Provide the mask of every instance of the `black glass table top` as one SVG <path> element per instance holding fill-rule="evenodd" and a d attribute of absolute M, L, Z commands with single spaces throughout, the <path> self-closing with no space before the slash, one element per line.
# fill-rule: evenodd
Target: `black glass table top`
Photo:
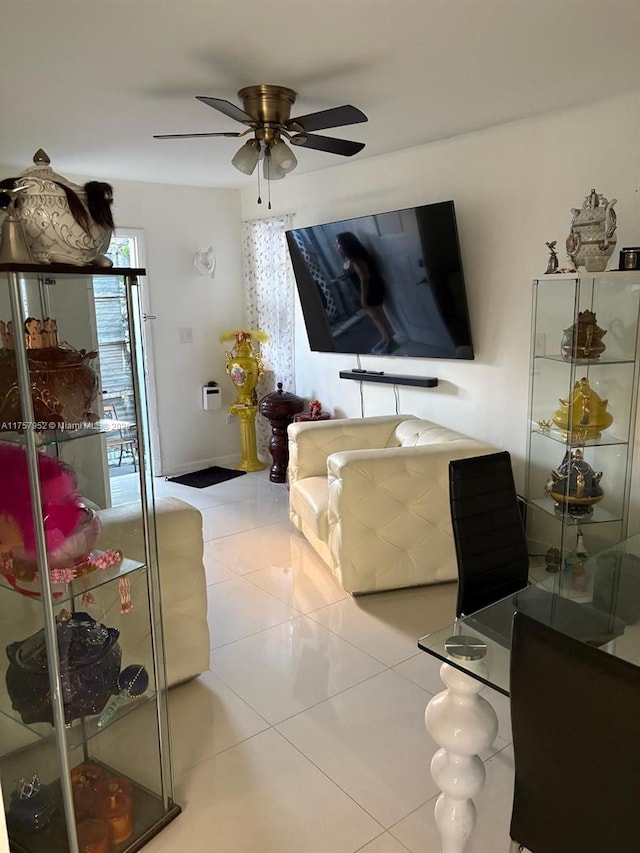
<path fill-rule="evenodd" d="M 436 632 L 423 636 L 418 642 L 419 648 L 477 678 L 505 695 L 509 696 L 509 671 L 512 621 L 515 611 L 522 611 L 561 632 L 598 647 L 609 653 L 640 666 L 640 535 L 636 535 L 586 561 L 588 581 L 575 590 L 570 572 L 562 571 L 501 600 Z M 463 655 L 451 654 L 452 645 L 447 643 L 452 637 L 461 635 L 479 641 L 487 647 L 483 660 L 484 667 L 479 668 Z"/>

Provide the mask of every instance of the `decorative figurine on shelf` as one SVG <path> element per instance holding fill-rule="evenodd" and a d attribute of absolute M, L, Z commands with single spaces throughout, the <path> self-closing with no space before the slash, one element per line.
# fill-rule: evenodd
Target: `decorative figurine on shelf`
<path fill-rule="evenodd" d="M 76 577 L 98 569 L 105 569 L 123 560 L 121 552 L 112 550 L 92 553 L 101 530 L 100 516 L 82 503 L 77 493 L 76 473 L 56 459 L 40 453 L 38 457 L 41 495 L 51 584 L 68 583 Z M 26 455 L 22 447 L 7 443 L 0 443 L 0 469 L 3 473 L 0 483 L 0 573 L 13 588 L 24 595 L 36 598 L 40 596 L 38 564 L 32 516 Z M 24 583 L 34 583 L 34 588 L 25 588 Z M 62 593 L 56 592 L 53 597 L 59 597 Z"/>
<path fill-rule="evenodd" d="M 97 799 L 95 812 L 97 817 L 108 824 L 110 832 L 110 840 L 112 845 L 121 845 L 129 839 L 133 832 L 133 799 L 131 785 L 127 779 L 121 777 L 102 780 L 97 787 Z"/>
<path fill-rule="evenodd" d="M 557 573 L 560 567 L 561 557 L 559 549 L 555 545 L 551 545 L 547 551 L 545 552 L 544 559 L 546 571 L 550 573 Z"/>
<path fill-rule="evenodd" d="M 552 274 L 558 271 L 559 264 L 558 257 L 557 253 L 555 249 L 557 241 L 553 240 L 555 241 L 545 243 L 550 252 L 550 255 L 548 260 L 547 269 L 545 270 L 545 274 Z"/>
<path fill-rule="evenodd" d="M 585 592 L 588 587 L 588 574 L 585 563 L 588 558 L 588 554 L 585 547 L 583 535 L 579 527 L 577 533 L 575 549 L 567 555 L 565 562 L 565 568 L 571 572 L 571 576 L 572 588 L 578 592 Z"/>
<path fill-rule="evenodd" d="M 31 507 L 31 500 L 26 451 L 20 446 L 3 442 L 0 445 L 0 469 L 2 473 L 0 480 L 0 552 L 8 552 L 21 546 L 29 553 L 35 553 L 35 535 Z M 61 547 L 74 532 L 82 518 L 82 509 L 77 493 L 77 482 L 74 470 L 51 457 L 39 452 L 38 465 L 46 544 L 48 550 L 53 551 Z"/>
<path fill-rule="evenodd" d="M 561 346 L 562 357 L 566 360 L 583 359 L 594 360 L 598 359 L 606 349 L 606 345 L 602 340 L 607 332 L 597 325 L 595 312 L 588 310 L 578 312 L 578 318 L 572 326 L 564 330 Z"/>
<path fill-rule="evenodd" d="M 0 184 L 0 204 L 2 200 L 2 189 L 6 195 L 16 189 L 21 190 L 19 197 L 13 202 L 15 213 L 23 229 L 27 244 L 34 262 L 40 264 L 63 263 L 79 266 L 91 264 L 109 268 L 113 262 L 103 253 L 107 251 L 114 227 L 111 208 L 113 197 L 111 185 L 92 180 L 80 187 L 51 170 L 49 156 L 40 148 L 33 157 L 34 165 L 26 169 L 17 177 L 4 179 Z M 3 246 L 0 251 L 4 253 L 5 232 L 3 228 Z"/>
<path fill-rule="evenodd" d="M 314 420 L 319 418 L 322 412 L 322 405 L 320 401 L 314 399 L 310 401 L 309 405 L 309 409 L 310 419 Z"/>
<path fill-rule="evenodd" d="M 101 714 L 110 699 L 117 691 L 121 660 L 118 630 L 106 626 L 84 612 L 70 612 L 62 608 L 56 619 L 57 639 L 60 656 L 60 679 L 65 721 L 66 725 L 81 717 Z M 6 671 L 6 686 L 12 707 L 27 725 L 42 722 L 54 723 L 47 659 L 47 645 L 43 628 L 29 637 L 9 644 L 6 648 L 9 665 Z"/>
<path fill-rule="evenodd" d="M 226 370 L 238 392 L 235 401 L 229 408 L 231 414 L 237 416 L 240 422 L 242 460 L 236 469 L 246 471 L 256 471 L 264 469 L 265 465 L 258 459 L 257 450 L 255 419 L 258 410 L 256 388 L 258 381 L 265 369 L 260 352 L 256 355 L 253 349 L 252 340 L 264 342 L 268 339 L 268 335 L 260 330 L 237 330 L 221 334 L 219 341 L 235 340 L 233 351 L 225 351 L 226 361 Z"/>
<path fill-rule="evenodd" d="M 30 772 L 19 779 L 16 784 L 16 788 L 12 793 L 8 813 L 9 824 L 19 830 L 27 833 L 43 831 L 52 821 L 57 811 L 54 797 L 49 787 L 42 784 L 37 773 Z"/>
<path fill-rule="evenodd" d="M 98 721 L 97 725 L 100 729 L 107 724 L 119 708 L 130 700 L 142 697 L 149 686 L 149 677 L 146 669 L 141 663 L 125 667 L 120 674 L 117 681 L 118 693 L 103 710 Z"/>
<path fill-rule="evenodd" d="M 57 324 L 54 318 L 48 317 L 43 320 L 29 316 L 24 323 L 24 336 L 31 379 L 34 419 L 40 424 L 38 431 L 73 428 L 66 425 L 90 424 L 98 420 L 98 416 L 92 410 L 98 396 L 99 386 L 97 374 L 92 364 L 99 354 L 95 351 L 77 350 L 69 345 L 59 346 Z M 2 430 L 17 431 L 14 425 L 23 422 L 17 375 L 16 341 L 12 322 L 0 321 L 0 336 L 2 344 L 0 351 L 0 421 Z"/>
<path fill-rule="evenodd" d="M 584 444 L 586 440 L 599 438 L 602 431 L 610 427 L 613 422 L 613 417 L 607 410 L 608 400 L 602 400 L 596 392 L 591 389 L 587 378 L 583 377 L 575 383 L 573 393 L 569 399 L 560 399 L 561 406 L 553 415 L 553 423 L 560 428 L 565 436 L 569 436 L 574 444 Z"/>
<path fill-rule="evenodd" d="M 594 504 L 602 500 L 604 496 L 600 483 L 602 472 L 595 473 L 590 465 L 584 460 L 583 453 L 580 449 L 572 450 L 568 449 L 559 468 L 551 471 L 551 478 L 546 485 L 546 493 L 556 501 L 555 508 L 576 517 L 583 516 L 592 513 Z"/>
<path fill-rule="evenodd" d="M 606 265 L 616 246 L 616 214 L 613 208 L 618 199 L 608 200 L 593 188 L 584 201 L 581 209 L 573 208 L 572 213 L 571 231 L 566 241 L 567 252 L 576 267 L 584 266 L 588 272 L 600 272 L 606 270 Z"/>

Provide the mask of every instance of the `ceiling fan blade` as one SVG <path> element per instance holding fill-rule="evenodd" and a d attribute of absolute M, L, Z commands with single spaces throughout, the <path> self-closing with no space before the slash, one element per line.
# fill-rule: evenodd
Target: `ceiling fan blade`
<path fill-rule="evenodd" d="M 213 133 L 197 133 L 175 134 L 154 135 L 153 138 L 158 139 L 194 138 L 209 137 L 239 137 L 245 134 L 238 132 L 215 132 Z"/>
<path fill-rule="evenodd" d="M 221 112 L 231 118 L 245 124 L 256 124 L 250 115 L 234 104 L 223 99 L 201 96 L 196 96 L 197 100 Z"/>
<path fill-rule="evenodd" d="M 290 127 L 295 130 L 299 126 L 305 131 L 309 132 L 354 124 L 368 121 L 367 117 L 363 112 L 351 105 L 343 105 L 341 106 L 292 118 L 287 122 L 286 127 Z"/>
<path fill-rule="evenodd" d="M 344 156 L 352 156 L 360 151 L 365 147 L 364 143 L 355 142 L 332 137 L 310 134 L 302 134 L 291 136 L 290 142 L 295 145 L 314 149 Z"/>

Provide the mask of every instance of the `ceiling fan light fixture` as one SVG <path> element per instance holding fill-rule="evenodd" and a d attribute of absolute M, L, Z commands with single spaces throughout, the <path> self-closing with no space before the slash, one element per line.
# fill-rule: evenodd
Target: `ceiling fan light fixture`
<path fill-rule="evenodd" d="M 259 141 L 255 139 L 251 139 L 244 143 L 236 153 L 232 159 L 231 164 L 241 172 L 247 175 L 251 175 L 254 171 L 258 161 L 260 152 L 260 145 Z"/>
<path fill-rule="evenodd" d="M 263 177 L 268 181 L 278 180 L 284 178 L 287 173 L 281 168 L 277 164 L 271 155 L 271 151 L 269 149 L 265 155 L 263 162 Z"/>
<path fill-rule="evenodd" d="M 298 164 L 298 161 L 290 147 L 281 139 L 275 139 L 270 149 L 271 160 L 275 167 L 286 174 L 294 170 Z"/>

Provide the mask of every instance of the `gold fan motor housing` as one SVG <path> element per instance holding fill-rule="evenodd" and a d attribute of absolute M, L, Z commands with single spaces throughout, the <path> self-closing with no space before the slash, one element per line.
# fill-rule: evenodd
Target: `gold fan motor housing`
<path fill-rule="evenodd" d="M 289 88 L 275 85 L 261 84 L 243 88 L 238 93 L 238 97 L 242 100 L 244 111 L 261 125 L 274 126 L 282 126 L 289 120 L 291 109 L 297 97 L 297 93 Z"/>

